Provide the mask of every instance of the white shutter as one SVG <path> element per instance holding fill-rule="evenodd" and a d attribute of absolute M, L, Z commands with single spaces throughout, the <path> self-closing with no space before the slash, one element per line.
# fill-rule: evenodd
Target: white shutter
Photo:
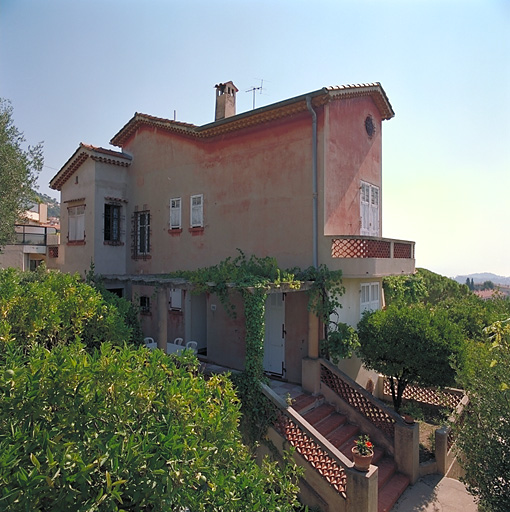
<path fill-rule="evenodd" d="M 380 188 L 365 182 L 361 182 L 360 189 L 360 207 L 361 227 L 360 234 L 368 236 L 380 236 L 379 210 L 380 202 Z"/>
<path fill-rule="evenodd" d="M 170 229 L 181 229 L 181 198 L 174 198 L 170 200 Z"/>
<path fill-rule="evenodd" d="M 379 188 L 375 186 L 371 185 L 370 188 L 370 236 L 380 236 L 379 217 Z"/>
<path fill-rule="evenodd" d="M 360 201 L 361 232 L 360 230 L 361 235 L 370 235 L 370 185 L 367 183 L 361 182 Z"/>
<path fill-rule="evenodd" d="M 195 195 L 191 197 L 191 211 L 190 213 L 191 227 L 203 227 L 203 195 Z"/>
<path fill-rule="evenodd" d="M 367 310 L 371 311 L 375 311 L 380 309 L 380 285 L 377 281 L 372 283 L 362 283 L 360 293 L 360 313 L 362 314 Z"/>
<path fill-rule="evenodd" d="M 182 290 L 180 289 L 170 289 L 169 292 L 169 297 L 170 309 L 175 310 L 181 310 L 182 308 Z"/>

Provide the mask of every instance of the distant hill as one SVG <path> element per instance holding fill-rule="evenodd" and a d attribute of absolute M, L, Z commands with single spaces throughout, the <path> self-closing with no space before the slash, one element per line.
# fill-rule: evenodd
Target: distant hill
<path fill-rule="evenodd" d="M 48 205 L 48 217 L 60 217 L 60 205 L 58 201 L 48 195 L 37 192 L 37 195 L 42 202 Z"/>
<path fill-rule="evenodd" d="M 510 277 L 499 276 L 492 273 L 475 273 L 473 274 L 455 276 L 454 280 L 461 284 L 465 284 L 467 279 L 473 279 L 474 284 L 482 284 L 487 281 L 490 281 L 496 285 L 503 285 L 510 286 Z"/>

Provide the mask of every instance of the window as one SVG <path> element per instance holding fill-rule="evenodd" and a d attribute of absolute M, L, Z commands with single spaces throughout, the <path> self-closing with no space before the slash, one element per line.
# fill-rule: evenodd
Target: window
<path fill-rule="evenodd" d="M 380 236 L 379 215 L 379 202 L 380 191 L 378 187 L 365 182 L 361 182 L 360 191 L 360 205 L 361 227 L 361 235 L 376 236 Z"/>
<path fill-rule="evenodd" d="M 104 204 L 104 241 L 115 243 L 120 243 L 120 228 L 121 206 L 117 205 L 109 204 Z"/>
<path fill-rule="evenodd" d="M 373 283 L 362 283 L 361 286 L 360 310 L 361 314 L 367 310 L 374 311 L 380 309 L 380 298 L 379 285 L 378 281 Z"/>
<path fill-rule="evenodd" d="M 149 315 L 151 314 L 151 310 L 150 297 L 146 296 L 140 296 L 139 302 L 140 308 L 140 313 L 145 315 Z"/>
<path fill-rule="evenodd" d="M 171 310 L 181 310 L 182 308 L 182 290 L 180 289 L 170 289 L 169 294 L 169 306 Z"/>
<path fill-rule="evenodd" d="M 172 198 L 170 201 L 170 229 L 181 229 L 181 198 Z"/>
<path fill-rule="evenodd" d="M 191 227 L 203 227 L 203 195 L 201 194 L 199 195 L 195 195 L 191 196 L 191 200 L 190 207 L 191 208 L 190 215 L 190 223 Z"/>
<path fill-rule="evenodd" d="M 135 212 L 134 217 L 134 249 L 135 257 L 147 255 L 150 251 L 150 211 L 143 211 L 141 212 Z"/>
<path fill-rule="evenodd" d="M 85 205 L 78 205 L 80 206 L 68 207 L 68 242 L 84 241 L 85 237 Z"/>

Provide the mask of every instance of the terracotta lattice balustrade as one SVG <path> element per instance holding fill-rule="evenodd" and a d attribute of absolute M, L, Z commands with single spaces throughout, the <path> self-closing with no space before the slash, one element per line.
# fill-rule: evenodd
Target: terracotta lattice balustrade
<path fill-rule="evenodd" d="M 339 374 L 334 373 L 327 367 L 321 364 L 321 381 L 352 407 L 362 414 L 374 425 L 392 439 L 394 438 L 395 426 L 395 419 L 390 416 L 387 412 L 361 393 L 360 391 L 353 387 L 345 380 L 341 378 Z"/>
<path fill-rule="evenodd" d="M 300 427 L 281 411 L 279 411 L 273 426 L 277 432 L 285 438 L 308 463 L 324 477 L 333 488 L 346 499 L 346 474 L 344 469 L 315 441 L 303 431 Z"/>

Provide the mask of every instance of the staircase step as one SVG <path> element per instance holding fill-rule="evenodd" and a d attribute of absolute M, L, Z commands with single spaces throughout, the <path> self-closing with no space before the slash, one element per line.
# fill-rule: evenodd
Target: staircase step
<path fill-rule="evenodd" d="M 392 478 L 395 473 L 397 469 L 396 463 L 392 457 L 387 456 L 378 461 L 375 460 L 375 453 L 373 463 L 378 466 L 378 488 L 380 489 Z"/>
<path fill-rule="evenodd" d="M 325 437 L 326 437 L 332 432 L 347 422 L 347 418 L 345 415 L 335 412 L 334 412 L 313 426 Z"/>
<path fill-rule="evenodd" d="M 308 394 L 301 394 L 292 401 L 292 405 L 293 409 L 300 413 L 302 415 L 308 411 L 314 408 L 318 403 L 322 403 L 322 397 L 313 396 Z"/>
<path fill-rule="evenodd" d="M 400 473 L 395 473 L 387 483 L 379 490 L 378 497 L 378 512 L 390 512 L 393 506 L 409 484 L 409 478 Z"/>
<path fill-rule="evenodd" d="M 359 431 L 359 427 L 350 423 L 346 423 L 333 431 L 327 436 L 327 439 L 336 447 L 340 449 L 350 438 L 357 435 Z M 350 445 L 349 452 L 353 445 L 353 444 Z"/>
<path fill-rule="evenodd" d="M 310 424 L 314 426 L 332 414 L 335 410 L 334 406 L 327 404 L 323 404 L 311 410 L 302 415 Z"/>

